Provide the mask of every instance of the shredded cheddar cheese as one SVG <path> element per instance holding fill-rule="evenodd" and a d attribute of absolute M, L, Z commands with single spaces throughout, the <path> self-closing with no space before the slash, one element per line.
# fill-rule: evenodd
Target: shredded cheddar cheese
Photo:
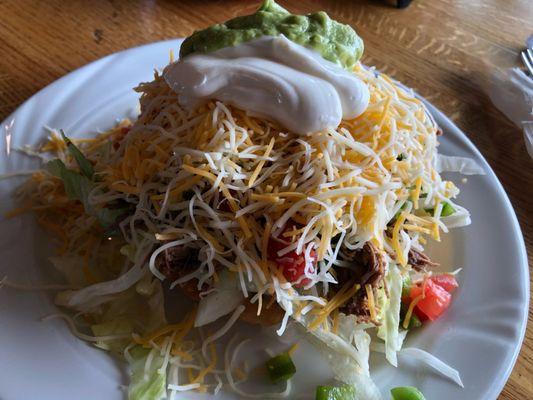
<path fill-rule="evenodd" d="M 379 326 L 383 319 L 383 298 L 389 295 L 388 288 L 336 280 L 336 267 L 353 267 L 349 254 L 370 242 L 386 264 L 397 264 L 406 272 L 410 249 L 421 249 L 429 237 L 440 240 L 442 206 L 459 192 L 451 182 L 443 181 L 433 166 L 437 143 L 435 123 L 420 102 L 386 76 L 364 68 L 356 68 L 354 73 L 367 84 L 371 95 L 368 109 L 359 117 L 341 122 L 339 127 L 303 136 L 288 132 L 269 120 L 256 117 L 218 101 L 207 102 L 191 112 L 182 108 L 160 74 L 151 82 L 141 84 L 141 114 L 136 122 L 126 122 L 94 138 L 74 141 L 95 169 L 96 180 L 85 203 L 70 199 L 61 180 L 44 170 L 34 174 L 17 192 L 19 207 L 7 214 L 10 218 L 31 210 L 37 214 L 39 223 L 58 238 L 60 254 L 75 254 L 82 257 L 81 274 L 87 285 L 116 278 L 133 264 L 162 279 L 166 278 L 153 252 L 188 249 L 197 255 L 195 269 L 178 276 L 172 285 L 195 286 L 203 297 L 225 279 L 222 269 L 229 274 L 243 294 L 255 306 L 258 319 L 279 309 L 283 316 L 277 333 L 282 335 L 292 317 L 310 330 L 340 335 L 343 306 L 357 295 L 366 297 L 371 325 Z M 216 345 L 203 341 L 201 352 L 196 341 L 185 339 L 196 328 L 194 311 L 179 323 L 162 326 L 150 332 L 134 333 L 132 343 L 163 353 L 166 363 L 187 362 L 188 383 L 181 387 L 202 392 L 221 382 Z M 53 132 L 40 150 L 56 154 L 73 172 L 79 169 L 60 136 Z M 84 207 L 111 210 L 124 207 L 128 211 L 117 220 L 112 235 Z M 403 326 L 407 325 L 420 296 L 411 301 Z M 222 333 L 226 332 L 244 310 L 239 307 Z M 234 373 L 243 380 L 248 374 L 237 367 Z M 276 254 L 271 254 L 274 237 L 279 243 Z M 295 343 L 288 351 L 292 355 L 299 344 Z"/>

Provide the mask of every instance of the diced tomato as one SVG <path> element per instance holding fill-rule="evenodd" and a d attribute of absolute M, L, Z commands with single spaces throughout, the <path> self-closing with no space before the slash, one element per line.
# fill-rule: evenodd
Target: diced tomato
<path fill-rule="evenodd" d="M 273 261 L 275 261 L 282 270 L 284 277 L 291 283 L 299 280 L 304 274 L 306 265 L 305 254 L 297 254 L 294 250 L 282 256 L 278 256 L 278 252 L 288 246 L 286 244 L 271 238 L 268 245 L 268 258 Z M 312 249 L 309 256 L 314 267 L 316 263 L 316 251 Z M 307 278 L 305 278 L 295 285 L 297 287 L 303 287 L 311 281 Z"/>
<path fill-rule="evenodd" d="M 451 294 L 442 287 L 434 282 L 430 279 L 425 281 L 425 285 L 420 284 L 412 287 L 410 293 L 410 297 L 411 301 L 420 296 L 424 286 L 424 298 L 420 299 L 416 305 L 415 310 L 416 315 L 420 317 L 426 317 L 433 321 L 440 317 L 449 306 L 451 301 Z"/>
<path fill-rule="evenodd" d="M 410 288 L 409 297 L 406 299 L 409 301 L 421 295 L 422 293 L 422 285 L 420 284 L 416 284 L 418 285 L 414 285 Z"/>
<path fill-rule="evenodd" d="M 440 275 L 435 275 L 429 278 L 432 281 L 441 287 L 448 292 L 451 293 L 458 287 L 458 285 L 457 281 L 453 275 L 449 274 L 438 274 Z"/>
<path fill-rule="evenodd" d="M 418 318 L 421 322 L 424 322 L 428 320 L 428 317 L 421 311 L 416 307 L 415 308 L 413 312 Z"/>
<path fill-rule="evenodd" d="M 411 301 L 417 297 L 422 293 L 422 289 L 420 285 L 413 285 L 410 289 L 409 296 L 405 297 L 402 298 L 402 302 L 406 304 L 407 305 L 409 305 Z M 413 311 L 416 316 L 422 321 L 425 321 L 429 318 L 416 307 L 415 307 Z"/>
<path fill-rule="evenodd" d="M 277 260 L 278 265 L 280 265 L 283 269 L 283 274 L 287 281 L 291 282 L 295 282 L 299 280 L 302 275 L 304 275 L 306 265 L 305 258 L 304 254 L 297 255 L 295 251 L 293 251 L 283 256 L 283 258 Z M 305 278 L 295 285 L 297 287 L 302 287 L 306 285 L 310 282 L 310 279 Z M 314 265 L 316 259 L 316 254 L 313 249 L 310 253 L 310 257 Z"/>

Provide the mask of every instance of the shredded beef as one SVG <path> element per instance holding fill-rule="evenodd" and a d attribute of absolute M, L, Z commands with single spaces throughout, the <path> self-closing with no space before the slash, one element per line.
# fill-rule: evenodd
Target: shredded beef
<path fill-rule="evenodd" d="M 356 315 L 358 323 L 369 322 L 370 320 L 370 313 L 366 291 L 363 287 L 350 299 L 340 308 L 340 311 L 347 315 Z"/>
<path fill-rule="evenodd" d="M 181 246 L 178 246 L 168 249 L 158 256 L 156 260 L 156 268 L 168 279 L 164 284 L 168 298 L 175 302 L 180 297 L 171 296 L 170 283 L 194 271 L 199 266 L 199 261 L 196 252 L 192 249 Z M 284 313 L 280 306 L 275 301 L 269 306 L 262 307 L 261 315 L 257 317 L 257 304 L 252 304 L 246 298 L 243 303 L 246 307 L 243 313 L 241 314 L 240 319 L 251 324 L 259 324 L 263 326 L 269 326 L 277 324 L 282 320 Z M 192 279 L 179 286 L 184 294 L 193 301 L 200 301 L 197 279 Z M 268 303 L 269 298 L 266 296 L 264 302 Z M 208 289 L 205 284 L 202 290 Z"/>
<path fill-rule="evenodd" d="M 173 281 L 193 271 L 198 266 L 198 262 L 197 254 L 192 249 L 181 246 L 176 246 L 168 249 L 158 256 L 156 260 L 156 268 L 169 280 Z"/>
<path fill-rule="evenodd" d="M 196 252 L 192 249 L 181 246 L 176 246 L 166 250 L 156 258 L 156 268 L 170 281 L 174 281 L 194 271 L 199 266 L 199 261 Z M 180 286 L 184 293 L 190 298 L 194 300 L 199 300 L 199 293 L 196 279 L 191 279 Z"/>
<path fill-rule="evenodd" d="M 354 284 L 358 284 L 362 287 L 358 292 L 341 307 L 340 311 L 346 314 L 352 314 L 357 316 L 359 322 L 368 322 L 370 319 L 370 314 L 366 290 L 364 289 L 365 285 L 369 284 L 374 288 L 380 288 L 383 284 L 383 279 L 385 271 L 385 262 L 383 256 L 379 251 L 371 242 L 367 242 L 362 248 L 347 255 L 349 260 L 354 262 L 353 268 L 337 268 L 337 277 L 340 288 L 349 281 L 353 280 Z"/>
<path fill-rule="evenodd" d="M 351 252 L 347 256 L 349 261 L 353 261 L 353 268 L 341 268 L 337 269 L 337 276 L 341 285 L 351 279 L 356 279 L 356 283 L 362 286 L 369 284 L 376 288 L 382 280 L 385 270 L 385 263 L 383 257 L 375 246 L 371 242 L 367 242 L 361 249 Z"/>
<path fill-rule="evenodd" d="M 418 271 L 425 269 L 427 267 L 434 267 L 440 264 L 432 262 L 430 258 L 425 254 L 414 249 L 410 249 L 408 255 L 408 262 L 412 267 L 414 269 Z"/>

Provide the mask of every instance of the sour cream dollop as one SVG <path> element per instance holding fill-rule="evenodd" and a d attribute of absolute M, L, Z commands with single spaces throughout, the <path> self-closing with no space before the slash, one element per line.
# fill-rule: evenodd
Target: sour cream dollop
<path fill-rule="evenodd" d="M 228 47 L 206 54 L 192 54 L 167 66 L 164 71 L 163 76 L 168 85 L 177 93 L 179 103 L 186 108 L 192 109 L 208 99 L 216 99 L 245 110 L 256 116 L 274 120 L 289 130 L 302 135 L 337 127 L 343 119 L 352 119 L 363 113 L 368 106 L 369 92 L 365 83 L 352 73 L 345 70 L 333 63 L 322 58 L 320 54 L 295 43 L 282 36 L 276 37 L 266 36 L 234 47 Z"/>

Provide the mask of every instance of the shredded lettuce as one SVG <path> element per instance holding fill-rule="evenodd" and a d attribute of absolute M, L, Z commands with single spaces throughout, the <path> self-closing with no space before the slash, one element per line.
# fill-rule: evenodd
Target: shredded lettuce
<path fill-rule="evenodd" d="M 393 366 L 397 367 L 397 353 L 401 347 L 401 342 L 399 338 L 400 311 L 402 287 L 403 280 L 400 274 L 398 267 L 394 264 L 389 264 L 389 270 L 386 278 L 387 286 L 389 289 L 389 294 L 387 302 L 385 305 L 382 323 L 377 332 L 378 337 L 385 341 L 385 352 L 386 358 Z"/>
<path fill-rule="evenodd" d="M 482 167 L 477 164 L 474 160 L 470 158 L 453 156 L 448 156 L 440 154 L 437 154 L 435 161 L 435 168 L 439 173 L 444 172 L 458 172 L 465 175 L 485 175 L 485 172 Z"/>
<path fill-rule="evenodd" d="M 119 318 L 110 321 L 92 325 L 91 329 L 95 336 L 101 337 L 124 334 L 131 334 L 133 331 L 133 327 L 132 322 L 124 318 Z M 129 337 L 125 339 L 117 339 L 106 341 L 99 341 L 95 343 L 95 346 L 105 350 L 120 353 L 122 353 L 130 341 Z"/>
<path fill-rule="evenodd" d="M 75 160 L 79 167 L 81 173 L 88 178 L 92 180 L 94 173 L 93 165 L 74 144 L 65 134 L 63 130 L 60 130 L 61 135 L 65 143 L 70 154 Z"/>
<path fill-rule="evenodd" d="M 55 269 L 64 277 L 68 284 L 75 286 L 82 286 L 86 284 L 86 279 L 83 273 L 83 265 L 84 261 L 82 256 L 75 255 L 71 254 L 72 255 L 54 256 L 49 258 L 49 260 Z"/>
<path fill-rule="evenodd" d="M 167 324 L 164 307 L 164 299 L 162 287 L 160 282 L 155 281 L 152 293 L 149 295 L 140 294 L 134 287 L 115 296 L 113 301 L 101 306 L 102 317 L 101 321 L 113 321 L 118 319 L 127 320 L 130 324 L 136 328 L 136 332 L 140 334 L 145 334 L 153 331 Z"/>
<path fill-rule="evenodd" d="M 354 346 L 357 352 L 353 354 L 357 356 L 356 360 L 364 374 L 369 374 L 369 355 L 370 357 L 369 347 L 371 339 L 367 332 L 363 328 L 362 326 L 357 324 L 356 317 L 353 315 L 348 315 L 341 314 L 339 317 L 338 336 L 342 339 Z"/>
<path fill-rule="evenodd" d="M 456 228 L 466 226 L 471 224 L 470 212 L 468 210 L 458 205 L 454 205 L 455 211 L 453 214 L 445 217 L 442 217 L 441 220 L 448 229 Z"/>
<path fill-rule="evenodd" d="M 137 250 L 133 244 L 124 244 L 120 249 L 120 253 L 126 257 L 132 262 L 135 263 L 136 259 L 136 252 Z"/>
<path fill-rule="evenodd" d="M 78 165 L 80 172 L 69 169 L 61 159 L 54 159 L 45 164 L 45 169 L 51 174 L 61 179 L 63 182 L 66 194 L 70 199 L 80 201 L 83 205 L 86 213 L 95 217 L 104 229 L 108 229 L 116 223 L 117 218 L 126 213 L 130 210 L 129 206 L 123 204 L 119 204 L 113 207 L 96 207 L 89 202 L 89 195 L 96 187 L 96 183 L 94 179 L 94 172 L 92 164 L 61 130 L 62 137 L 67 146 L 67 149 Z"/>
<path fill-rule="evenodd" d="M 382 397 L 377 387 L 371 378 L 369 370 L 370 337 L 361 326 L 356 324 L 356 320 L 353 315 L 347 316 L 340 313 L 338 335 L 320 328 L 313 331 L 309 331 L 309 340 L 327 361 L 331 368 L 337 380 L 346 384 L 355 386 L 357 390 L 356 395 L 356 400 L 380 400 Z"/>
<path fill-rule="evenodd" d="M 135 346 L 129 352 L 131 375 L 131 379 L 128 391 L 128 400 L 160 400 L 166 398 L 166 371 L 158 371 L 163 365 L 164 359 L 156 349 L 146 349 L 140 346 Z"/>
<path fill-rule="evenodd" d="M 236 289 L 234 290 L 218 290 L 201 299 L 198 306 L 198 310 L 194 326 L 198 327 L 206 325 L 216 320 L 221 317 L 230 313 L 243 301 L 243 296 L 241 291 Z"/>
<path fill-rule="evenodd" d="M 86 176 L 82 175 L 74 170 L 68 169 L 62 160 L 58 159 L 54 159 L 45 164 L 45 169 L 51 174 L 61 179 L 64 185 L 65 191 L 68 197 L 72 199 L 81 201 L 87 209 L 88 203 L 88 195 L 94 187 L 94 182 Z"/>
<path fill-rule="evenodd" d="M 435 356 L 424 350 L 417 348 L 403 348 L 400 353 L 402 357 L 408 357 L 412 359 L 417 360 L 423 363 L 451 380 L 459 386 L 464 388 L 460 375 L 457 370 L 453 368 Z"/>
<path fill-rule="evenodd" d="M 124 274 L 115 279 L 91 285 L 76 291 L 67 291 L 59 293 L 56 299 L 56 303 L 81 311 L 85 311 L 108 300 L 110 295 L 116 294 L 124 291 L 129 288 L 142 278 L 144 271 L 140 265 L 135 265 Z"/>
<path fill-rule="evenodd" d="M 223 316 L 232 312 L 237 306 L 243 302 L 243 293 L 238 287 L 238 283 L 234 274 L 229 273 L 229 271 L 222 271 L 219 275 L 219 279 L 215 286 L 215 291 L 202 298 L 199 303 L 195 322 L 194 326 L 197 327 L 203 326 L 212 322 Z"/>
<path fill-rule="evenodd" d="M 66 194 L 70 199 L 80 201 L 83 205 L 86 213 L 95 217 L 100 223 L 104 229 L 108 229 L 116 223 L 117 218 L 128 212 L 129 207 L 106 208 L 98 208 L 92 205 L 89 201 L 89 195 L 96 188 L 96 183 L 86 176 L 67 168 L 65 164 L 59 159 L 53 159 L 46 164 L 45 169 L 53 175 L 61 179 L 63 182 Z"/>

